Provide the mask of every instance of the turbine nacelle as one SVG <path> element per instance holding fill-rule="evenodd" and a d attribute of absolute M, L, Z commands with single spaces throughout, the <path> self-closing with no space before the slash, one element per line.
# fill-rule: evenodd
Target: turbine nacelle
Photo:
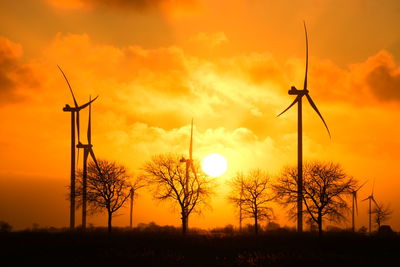
<path fill-rule="evenodd" d="M 185 162 L 189 163 L 193 160 L 189 159 L 185 159 L 183 156 L 180 160 L 181 163 L 185 163 Z"/>
<path fill-rule="evenodd" d="M 289 95 L 296 95 L 303 96 L 309 93 L 309 91 L 307 89 L 299 90 L 294 86 L 292 86 L 290 90 L 288 92 Z"/>
<path fill-rule="evenodd" d="M 93 145 L 91 144 L 83 144 L 80 142 L 79 142 L 76 147 L 78 148 L 85 149 L 89 149 L 93 147 Z"/>
<path fill-rule="evenodd" d="M 74 112 L 75 110 L 76 109 L 72 107 L 69 105 L 67 103 L 63 109 L 63 111 L 68 112 Z"/>

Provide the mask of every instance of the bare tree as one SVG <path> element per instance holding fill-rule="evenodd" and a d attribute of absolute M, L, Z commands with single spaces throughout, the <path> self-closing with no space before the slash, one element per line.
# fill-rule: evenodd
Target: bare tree
<path fill-rule="evenodd" d="M 376 203 L 376 204 L 375 208 L 370 212 L 373 214 L 374 214 L 374 220 L 378 227 L 378 231 L 382 223 L 390 219 L 390 217 L 393 212 L 393 211 L 388 204 L 386 206 L 382 203 Z"/>
<path fill-rule="evenodd" d="M 149 185 L 153 190 L 155 198 L 161 201 L 168 200 L 179 206 L 181 213 L 182 229 L 182 233 L 186 235 L 187 229 L 187 222 L 191 213 L 193 212 L 200 213 L 202 209 L 207 205 L 210 196 L 212 192 L 212 188 L 213 182 L 198 168 L 199 164 L 195 164 L 196 176 L 191 173 L 188 177 L 188 181 L 186 181 L 186 166 L 180 160 L 182 156 L 174 154 L 164 154 L 154 156 L 151 160 L 146 163 L 143 168 L 144 174 Z"/>
<path fill-rule="evenodd" d="M 339 164 L 319 162 L 312 162 L 304 164 L 303 179 L 303 202 L 307 219 L 316 223 L 318 227 L 318 231 L 321 236 L 322 232 L 323 222 L 324 217 L 333 222 L 340 222 L 346 220 L 344 213 L 349 211 L 348 205 L 344 198 L 345 195 L 350 193 L 355 188 L 356 182 L 353 178 L 347 176 L 342 168 Z M 278 183 L 273 186 L 277 197 L 280 203 L 289 207 L 289 215 L 292 219 L 296 219 L 297 203 L 297 167 L 286 167 L 278 179 Z"/>
<path fill-rule="evenodd" d="M 267 204 L 275 198 L 270 191 L 270 179 L 266 173 L 258 169 L 250 171 L 246 176 L 242 173 L 237 173 L 230 183 L 231 189 L 228 199 L 239 208 L 240 225 L 243 218 L 250 218 L 254 219 L 254 230 L 257 235 L 259 231 L 259 221 L 266 219 L 270 219 L 274 218 L 273 209 Z"/>
<path fill-rule="evenodd" d="M 93 213 L 106 211 L 108 216 L 108 231 L 112 232 L 112 217 L 118 210 L 126 204 L 126 200 L 131 196 L 131 185 L 129 180 L 130 178 L 125 167 L 116 163 L 105 160 L 97 160 L 100 170 L 99 170 L 94 162 L 89 162 L 87 170 L 87 198 L 89 210 Z M 82 196 L 81 192 L 82 184 L 82 177 L 81 172 L 78 172 L 78 185 L 77 196 L 79 200 Z"/>

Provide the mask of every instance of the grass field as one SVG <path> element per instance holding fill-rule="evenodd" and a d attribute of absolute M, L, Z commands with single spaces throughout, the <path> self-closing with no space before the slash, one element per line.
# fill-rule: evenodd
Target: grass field
<path fill-rule="evenodd" d="M 292 233 L 266 233 L 259 236 L 228 234 L 193 234 L 183 237 L 179 233 L 124 231 L 116 232 L 109 234 L 101 231 L 84 233 L 74 232 L 25 232 L 0 233 L 0 257 L 2 262 L 1 266 L 67 266 L 94 266 L 99 265 L 122 266 L 292 266 L 300 264 L 304 266 L 337 266 L 350 265 L 363 266 L 395 266 L 399 263 L 400 245 L 400 236 L 396 234 L 388 236 L 370 236 L 348 233 L 325 233 L 322 237 L 309 233 L 300 234 Z"/>

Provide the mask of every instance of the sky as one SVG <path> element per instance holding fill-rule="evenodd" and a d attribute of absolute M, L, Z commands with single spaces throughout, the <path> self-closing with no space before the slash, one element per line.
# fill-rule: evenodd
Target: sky
<path fill-rule="evenodd" d="M 304 159 L 338 162 L 349 176 L 367 184 L 359 191 L 359 213 L 355 226 L 368 226 L 367 201 L 360 201 L 370 195 L 373 183 L 376 201 L 389 205 L 395 211 L 388 223 L 396 230 L 400 230 L 399 166 L 400 58 L 400 3 L 395 0 L 285 0 L 281 1 L 255 0 L 22 0 L 0 2 L 0 172 L 0 220 L 9 222 L 16 230 L 30 228 L 34 224 L 44 227 L 67 227 L 69 223 L 68 189 L 70 169 L 70 114 L 61 110 L 67 104 L 73 104 L 69 90 L 56 65 L 61 65 L 69 80 L 80 104 L 95 96 L 99 96 L 92 106 L 92 141 L 97 157 L 114 161 L 126 166 L 133 177 L 140 175 L 141 167 L 154 155 L 170 152 L 188 154 L 191 118 L 194 120 L 194 157 L 199 160 L 212 153 L 218 153 L 227 158 L 228 171 L 216 179 L 218 185 L 210 207 L 189 221 L 193 227 L 210 228 L 239 224 L 234 207 L 227 202 L 228 181 L 239 171 L 245 172 L 257 168 L 267 171 L 273 181 L 285 166 L 295 166 L 297 161 L 297 113 L 295 108 L 277 117 L 294 99 L 286 93 L 292 85 L 302 89 L 305 63 L 305 43 L 303 20 L 307 25 L 309 41 L 309 90 L 331 131 L 330 139 L 318 116 L 307 103 L 303 103 L 303 129 Z M 143 189 L 135 200 L 134 224 L 154 222 L 161 225 L 180 225 L 179 211 L 170 204 L 155 201 L 148 190 Z M 274 204 L 277 224 L 294 226 L 296 222 L 288 221 L 284 208 Z M 114 220 L 116 226 L 126 226 L 130 223 L 128 209 L 123 209 Z M 88 217 L 88 222 L 96 226 L 106 226 L 106 218 L 101 215 Z M 81 112 L 81 139 L 86 139 L 87 112 Z M 351 227 L 351 218 L 344 226 Z M 77 225 L 81 218 L 77 211 Z"/>

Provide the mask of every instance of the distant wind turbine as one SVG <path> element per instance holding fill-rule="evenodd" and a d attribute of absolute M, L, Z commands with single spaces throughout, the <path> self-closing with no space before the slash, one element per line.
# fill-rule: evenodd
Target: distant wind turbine
<path fill-rule="evenodd" d="M 87 160 L 89 156 L 90 155 L 98 170 L 101 175 L 101 170 L 96 159 L 95 155 L 93 151 L 93 146 L 91 142 L 91 103 L 92 101 L 90 99 L 89 104 L 89 117 L 88 121 L 87 138 L 88 144 L 83 144 L 79 141 L 77 145 L 78 150 L 79 149 L 83 149 L 84 153 L 83 156 L 83 160 L 82 183 L 82 229 L 86 229 L 86 222 L 87 200 Z"/>
<path fill-rule="evenodd" d="M 303 163 L 302 146 L 302 97 L 305 96 L 312 107 L 321 119 L 325 126 L 327 130 L 330 137 L 331 137 L 329 129 L 325 121 L 322 116 L 311 97 L 307 88 L 308 61 L 308 38 L 306 25 L 304 21 L 304 26 L 306 41 L 306 60 L 305 73 L 304 86 L 302 90 L 300 90 L 293 86 L 291 88 L 288 92 L 289 95 L 296 95 L 296 97 L 292 104 L 277 116 L 279 117 L 297 103 L 298 105 L 298 182 L 297 195 L 298 193 L 297 204 L 297 228 L 298 232 L 302 232 L 303 227 L 302 220 L 302 210 L 303 188 L 303 178 L 302 167 Z"/>
<path fill-rule="evenodd" d="M 60 67 L 57 65 L 63 76 L 70 90 L 74 103 L 74 107 L 69 106 L 67 103 L 63 109 L 64 112 L 71 112 L 71 159 L 70 182 L 70 229 L 73 229 L 75 226 L 75 182 L 76 178 L 75 173 L 75 122 L 77 127 L 78 139 L 78 143 L 80 138 L 79 121 L 79 111 L 86 107 L 96 99 L 96 98 L 81 106 L 79 106 L 76 100 L 71 86 L 66 76 Z M 76 114 L 76 120 L 75 117 L 75 112 Z"/>
<path fill-rule="evenodd" d="M 368 210 L 369 216 L 369 234 L 371 234 L 371 221 L 372 209 L 371 208 L 372 200 L 375 204 L 377 208 L 378 206 L 378 205 L 375 199 L 374 198 L 374 183 L 375 183 L 374 181 L 371 193 L 371 195 L 370 195 L 366 198 L 361 201 L 364 201 L 369 200 L 369 212 Z"/>
<path fill-rule="evenodd" d="M 360 186 L 356 189 L 352 191 L 351 190 L 352 198 L 352 231 L 355 232 L 355 212 L 356 212 L 358 216 L 357 192 L 368 182 L 366 181 Z"/>
<path fill-rule="evenodd" d="M 189 149 L 189 159 L 185 159 L 183 156 L 180 161 L 181 162 L 185 162 L 186 164 L 185 185 L 185 198 L 186 200 L 184 204 L 185 206 L 184 211 L 185 209 L 185 215 L 183 215 L 185 219 L 184 228 L 183 232 L 184 231 L 185 233 L 188 228 L 188 209 L 190 204 L 189 191 L 188 186 L 189 188 L 189 168 L 191 169 L 196 179 L 197 179 L 197 176 L 195 168 L 193 164 L 192 151 L 193 153 L 193 120 L 192 118 L 191 125 L 191 133 Z"/>

